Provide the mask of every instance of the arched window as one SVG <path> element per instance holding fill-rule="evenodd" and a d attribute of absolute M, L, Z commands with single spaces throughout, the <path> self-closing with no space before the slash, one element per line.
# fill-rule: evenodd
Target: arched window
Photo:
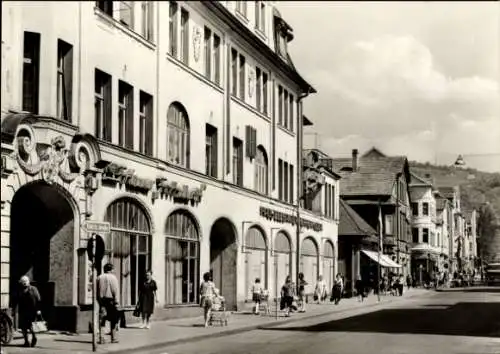
<path fill-rule="evenodd" d="M 291 243 L 289 238 L 287 234 L 283 231 L 279 231 L 275 236 L 274 245 L 275 260 L 274 264 L 275 270 L 274 268 L 273 276 L 277 276 L 271 287 L 272 287 L 272 293 L 275 293 L 274 287 L 277 282 L 278 285 L 278 293 L 281 286 L 285 281 L 287 276 L 292 274 L 291 273 L 292 256 L 291 249 Z"/>
<path fill-rule="evenodd" d="M 151 239 L 150 224 L 149 219 L 141 205 L 133 199 L 127 198 L 121 198 L 112 203 L 107 209 L 105 220 L 109 222 L 111 227 L 111 233 L 107 236 L 105 241 L 106 249 L 106 262 L 112 263 L 115 268 L 115 273 L 119 283 L 120 295 L 120 305 L 125 306 L 130 306 L 135 305 L 138 299 L 138 293 L 140 286 L 144 280 L 146 270 L 150 269 L 151 263 L 151 249 L 150 245 Z"/>
<path fill-rule="evenodd" d="M 327 285 L 328 289 L 332 289 L 335 275 L 334 272 L 335 272 L 334 268 L 335 262 L 334 247 L 331 241 L 326 241 L 324 245 L 323 258 L 323 278 Z M 344 262 L 345 265 L 345 259 Z"/>
<path fill-rule="evenodd" d="M 170 162 L 183 167 L 189 168 L 190 144 L 190 133 L 189 120 L 185 109 L 180 103 L 175 102 L 170 105 L 167 113 L 168 133 L 168 151 L 167 160 Z"/>
<path fill-rule="evenodd" d="M 260 145 L 257 149 L 255 160 L 255 178 L 254 176 L 255 190 L 260 193 L 265 194 L 269 193 L 268 192 L 268 162 L 267 155 L 264 149 Z"/>
<path fill-rule="evenodd" d="M 166 254 L 165 265 L 165 284 L 166 304 L 189 304 L 198 302 L 199 274 L 199 234 L 197 225 L 192 215 L 188 212 L 184 210 L 177 210 L 170 214 L 167 219 L 165 229 L 165 250 Z"/>
<path fill-rule="evenodd" d="M 306 288 L 306 293 L 311 293 L 313 288 L 312 285 L 316 283 L 318 275 L 318 248 L 316 242 L 310 237 L 308 237 L 303 240 L 300 255 L 300 270 L 304 275 L 305 279 L 309 285 Z"/>
<path fill-rule="evenodd" d="M 246 268 L 245 266 L 246 279 L 245 283 L 247 291 L 246 291 L 248 300 L 252 298 L 251 287 L 256 278 L 259 278 L 263 287 L 267 287 L 266 267 L 267 269 L 267 247 L 266 238 L 263 232 L 260 228 L 254 226 L 248 230 L 245 238 L 246 258 Z"/>

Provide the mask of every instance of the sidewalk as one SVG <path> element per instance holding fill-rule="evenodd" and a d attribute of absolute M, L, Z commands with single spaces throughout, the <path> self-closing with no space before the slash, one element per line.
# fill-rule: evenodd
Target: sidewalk
<path fill-rule="evenodd" d="M 202 327 L 203 317 L 187 318 L 153 322 L 150 330 L 139 329 L 137 324 L 132 324 L 128 327 L 119 331 L 119 343 L 98 345 L 98 353 L 133 353 L 139 349 L 144 350 L 153 349 L 169 345 L 202 340 L 208 338 L 229 335 L 249 331 L 260 328 L 268 328 L 308 318 L 326 316 L 331 314 L 344 312 L 358 308 L 367 308 L 398 301 L 430 293 L 428 290 L 418 289 L 405 290 L 404 297 L 382 296 L 380 302 L 377 301 L 377 296 L 371 295 L 361 303 L 355 298 L 343 299 L 338 306 L 330 303 L 320 305 L 314 304 L 307 304 L 307 313 L 295 313 L 290 317 L 281 317 L 275 318 L 274 313 L 270 316 L 257 316 L 244 312 L 236 312 L 230 315 L 228 327 L 216 326 L 206 328 Z M 91 334 L 68 335 L 64 334 L 44 334 L 39 336 L 37 348 L 26 348 L 11 346 L 3 348 L 3 354 L 24 353 L 35 353 L 39 354 L 52 353 L 83 353 L 87 354 L 92 352 Z M 18 334 L 11 344 L 16 345 L 23 344 Z M 109 336 L 105 339 L 109 342 Z"/>

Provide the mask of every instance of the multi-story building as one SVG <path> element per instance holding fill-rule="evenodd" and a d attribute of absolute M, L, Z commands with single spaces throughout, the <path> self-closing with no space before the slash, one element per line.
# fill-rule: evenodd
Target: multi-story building
<path fill-rule="evenodd" d="M 336 265 L 337 214 L 319 215 L 306 211 L 296 218 L 302 182 L 301 146 L 303 121 L 302 100 L 315 89 L 296 71 L 286 48 L 293 38 L 292 29 L 280 15 L 273 2 L 124 1 L 36 2 L 23 1 L 2 3 L 2 192 L 1 276 L 2 306 L 6 306 L 20 276 L 28 273 L 43 294 L 46 317 L 53 329 L 87 328 L 91 300 L 91 268 L 85 250 L 92 229 L 105 239 L 104 262 L 113 262 L 120 287 L 120 304 L 126 308 L 134 305 L 146 270 L 151 269 L 158 285 L 159 306 L 169 308 L 169 317 L 198 313 L 199 284 L 201 275 L 209 270 L 231 309 L 241 307 L 250 297 L 250 284 L 258 277 L 270 292 L 303 267 L 310 277 L 319 274 L 324 255 Z M 334 199 L 330 190 L 325 205 L 333 211 Z"/>
<path fill-rule="evenodd" d="M 438 191 L 435 195 L 436 201 L 436 212 L 437 216 L 436 225 L 436 234 L 439 242 L 438 247 L 440 252 L 440 256 L 441 264 L 440 269 L 446 272 L 449 272 L 450 246 L 450 237 L 451 233 L 450 226 L 450 219 L 451 211 L 450 202 L 445 198 Z"/>
<path fill-rule="evenodd" d="M 421 268 L 428 274 L 432 273 L 442 266 L 440 247 L 441 243 L 441 232 L 438 231 L 437 222 L 437 205 L 435 196 L 435 192 L 432 182 L 429 178 L 431 176 L 420 177 L 413 173 L 411 173 L 410 189 L 412 213 L 412 246 L 411 250 L 412 258 L 412 273 L 420 278 Z"/>

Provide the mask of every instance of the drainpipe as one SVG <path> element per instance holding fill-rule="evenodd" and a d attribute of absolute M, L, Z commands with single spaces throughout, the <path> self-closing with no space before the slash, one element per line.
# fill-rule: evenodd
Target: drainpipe
<path fill-rule="evenodd" d="M 302 160 L 303 140 L 303 107 L 302 100 L 308 96 L 312 93 L 314 93 L 313 89 L 309 87 L 306 92 L 302 93 L 297 99 L 298 109 L 298 113 L 299 121 L 297 125 L 297 182 L 298 184 L 297 193 L 296 218 L 297 216 L 296 227 L 296 278 L 297 294 L 299 285 L 298 282 L 298 276 L 300 272 L 300 237 L 301 229 L 300 210 L 301 202 L 305 196 L 305 192 L 303 189 L 303 184 L 302 180 L 303 174 Z"/>

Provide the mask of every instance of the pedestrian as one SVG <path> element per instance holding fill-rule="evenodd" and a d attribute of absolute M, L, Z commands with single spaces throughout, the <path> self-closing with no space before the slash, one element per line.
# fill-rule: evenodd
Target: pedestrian
<path fill-rule="evenodd" d="M 358 275 L 356 279 L 355 286 L 356 293 L 358 298 L 358 301 L 362 302 L 364 301 L 365 293 L 364 284 L 360 275 Z"/>
<path fill-rule="evenodd" d="M 208 328 L 208 325 L 211 313 L 213 302 L 213 298 L 215 295 L 215 285 L 212 280 L 211 274 L 207 271 L 203 276 L 203 281 L 200 286 L 200 305 L 204 310 L 204 326 Z"/>
<path fill-rule="evenodd" d="M 299 273 L 298 278 L 299 276 L 298 283 L 298 288 L 299 308 L 299 312 L 306 312 L 305 286 L 308 285 L 307 281 L 306 281 L 303 273 Z"/>
<path fill-rule="evenodd" d="M 406 278 L 407 288 L 409 290 L 412 284 L 412 278 L 410 274 L 408 274 Z"/>
<path fill-rule="evenodd" d="M 291 276 L 287 276 L 285 282 L 286 283 L 282 286 L 281 293 L 280 309 L 285 311 L 285 315 L 286 317 L 290 316 L 290 312 L 292 311 L 292 307 L 295 293 L 295 287 L 291 280 Z"/>
<path fill-rule="evenodd" d="M 41 300 L 39 292 L 37 288 L 30 284 L 30 280 L 28 276 L 22 276 L 19 281 L 20 287 L 19 291 L 14 299 L 13 304 L 14 310 L 17 306 L 18 312 L 18 326 L 22 331 L 24 342 L 23 347 L 35 347 L 37 342 L 36 334 L 33 329 L 33 322 L 36 322 L 37 317 L 41 315 L 40 306 Z M 29 343 L 28 332 L 30 332 L 32 337 L 31 344 Z"/>
<path fill-rule="evenodd" d="M 156 294 L 157 290 L 157 285 L 155 281 L 152 277 L 152 271 L 149 269 L 146 273 L 146 279 L 142 285 L 139 297 L 140 309 L 142 320 L 141 328 L 150 329 L 150 318 L 154 311 L 155 305 L 158 302 Z"/>
<path fill-rule="evenodd" d="M 262 286 L 260 278 L 256 278 L 254 284 L 253 284 L 251 289 L 252 295 L 252 300 L 254 303 L 253 311 L 256 316 L 260 313 L 260 306 L 262 298 L 263 290 L 264 290 Z"/>
<path fill-rule="evenodd" d="M 398 290 L 399 296 L 401 296 L 403 295 L 404 287 L 404 277 L 401 273 L 398 278 Z"/>
<path fill-rule="evenodd" d="M 118 281 L 116 277 L 113 273 L 114 266 L 110 263 L 108 263 L 103 266 L 104 273 L 97 277 L 97 298 L 99 305 L 101 314 L 103 314 L 103 320 L 100 324 L 101 327 L 104 326 L 106 319 L 110 324 L 110 334 L 112 343 L 119 343 L 116 335 L 119 316 L 119 290 Z M 101 336 L 101 341 L 103 341 Z"/>
<path fill-rule="evenodd" d="M 317 301 L 318 304 L 323 303 L 327 296 L 327 287 L 322 275 L 319 275 L 318 278 L 315 288 L 314 296 L 314 300 Z"/>
<path fill-rule="evenodd" d="M 338 305 L 340 301 L 342 296 L 343 286 L 343 280 L 341 274 L 339 274 L 341 273 L 337 274 L 334 285 L 332 291 L 333 296 L 335 304 L 336 305 Z"/>

